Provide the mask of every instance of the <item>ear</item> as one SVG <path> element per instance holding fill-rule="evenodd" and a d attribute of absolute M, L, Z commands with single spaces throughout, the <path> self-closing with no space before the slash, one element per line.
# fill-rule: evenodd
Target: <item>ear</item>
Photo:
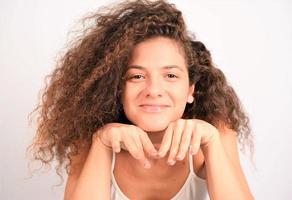
<path fill-rule="evenodd" d="M 193 104 L 194 98 L 193 96 L 194 92 L 195 86 L 196 85 L 192 84 L 189 89 L 188 95 L 188 99 L 187 102 L 191 104 L 192 102 Z"/>

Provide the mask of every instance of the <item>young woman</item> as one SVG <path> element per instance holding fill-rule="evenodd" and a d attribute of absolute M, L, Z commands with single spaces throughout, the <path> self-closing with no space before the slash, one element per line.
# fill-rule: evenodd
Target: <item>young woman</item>
<path fill-rule="evenodd" d="M 58 174 L 64 165 L 68 171 L 68 178 L 64 196 L 66 200 L 114 199 L 118 200 L 127 199 L 170 199 L 175 200 L 202 199 L 229 200 L 253 199 L 241 167 L 237 147 L 237 137 L 243 146 L 247 144 L 251 145 L 248 119 L 240 107 L 240 102 L 232 88 L 228 85 L 222 72 L 213 66 L 209 52 L 201 42 L 194 40 L 188 33 L 181 13 L 175 6 L 164 1 L 133 1 L 121 3 L 107 12 L 98 12 L 90 17 L 96 22 L 85 31 L 83 36 L 76 41 L 64 56 L 51 76 L 51 80 L 43 95 L 42 103 L 36 110 L 40 109 L 39 124 L 36 137 L 31 149 L 35 152 L 34 157 L 46 163 L 56 159 L 59 163 L 57 170 Z"/>

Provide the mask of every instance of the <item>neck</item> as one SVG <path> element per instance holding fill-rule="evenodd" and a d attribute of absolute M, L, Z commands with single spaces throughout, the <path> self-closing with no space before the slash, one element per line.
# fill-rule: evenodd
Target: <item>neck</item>
<path fill-rule="evenodd" d="M 147 131 L 148 136 L 150 139 L 152 143 L 153 144 L 157 144 L 155 145 L 160 144 L 162 143 L 162 141 L 163 137 L 165 133 L 165 130 L 161 130 L 163 131 L 148 132 Z"/>

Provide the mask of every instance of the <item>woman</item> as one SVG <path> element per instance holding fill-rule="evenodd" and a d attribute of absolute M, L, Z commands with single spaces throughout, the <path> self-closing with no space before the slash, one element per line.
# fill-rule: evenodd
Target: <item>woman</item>
<path fill-rule="evenodd" d="M 213 199 L 253 199 L 240 165 L 236 142 L 237 137 L 243 139 L 250 137 L 248 119 L 240 107 L 240 103 L 233 89 L 228 85 L 222 72 L 213 66 L 209 52 L 202 43 L 189 36 L 181 13 L 175 6 L 164 1 L 133 1 L 121 3 L 106 13 L 99 12 L 88 18 L 95 20 L 95 24 L 86 31 L 83 36 L 76 41 L 64 56 L 51 76 L 51 81 L 44 92 L 42 105 L 38 107 L 41 111 L 37 133 L 32 148 L 35 158 L 47 163 L 56 157 L 59 163 L 57 171 L 59 174 L 62 166 L 66 166 L 68 177 L 64 199 L 205 199 L 209 197 Z M 244 144 L 248 144 L 247 140 L 240 140 Z"/>

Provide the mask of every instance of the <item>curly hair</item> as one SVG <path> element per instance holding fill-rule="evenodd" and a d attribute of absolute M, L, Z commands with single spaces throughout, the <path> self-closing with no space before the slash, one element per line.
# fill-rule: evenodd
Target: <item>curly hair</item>
<path fill-rule="evenodd" d="M 103 7 L 96 12 L 84 18 L 84 22 L 91 22 L 89 27 L 83 30 L 81 35 L 75 38 L 67 50 L 58 61 L 52 73 L 46 77 L 50 80 L 45 86 L 38 105 L 30 114 L 37 113 L 37 126 L 36 135 L 32 143 L 28 148 L 34 160 L 38 160 L 45 164 L 50 164 L 53 160 L 57 161 L 56 173 L 60 175 L 63 168 L 69 173 L 72 157 L 79 154 L 81 149 L 90 146 L 92 134 L 99 128 L 106 124 L 111 122 L 130 123 L 123 112 L 121 101 L 121 96 L 124 84 L 123 77 L 133 49 L 135 45 L 150 38 L 160 36 L 170 38 L 178 42 L 183 50 L 188 68 L 190 84 L 195 84 L 195 102 L 186 106 L 183 118 L 196 118 L 204 120 L 216 126 L 224 124 L 237 132 L 238 139 L 243 146 L 249 145 L 252 150 L 251 132 L 248 118 L 244 112 L 235 91 L 228 85 L 224 75 L 212 62 L 210 53 L 202 42 L 196 41 L 195 37 L 188 32 L 181 12 L 174 5 L 162 0 L 155 1 L 145 0 L 136 1 L 125 1 L 113 7 Z"/>

